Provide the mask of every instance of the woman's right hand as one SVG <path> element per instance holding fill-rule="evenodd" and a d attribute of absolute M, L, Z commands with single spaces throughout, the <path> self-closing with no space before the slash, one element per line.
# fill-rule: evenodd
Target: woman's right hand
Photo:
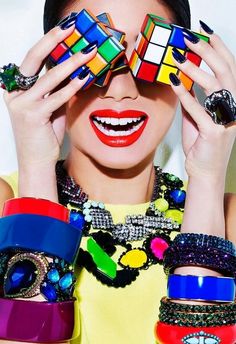
<path fill-rule="evenodd" d="M 10 93 L 4 92 L 4 99 L 8 108 L 12 124 L 15 139 L 19 169 L 23 169 L 29 166 L 46 166 L 55 164 L 59 157 L 60 149 L 63 139 L 65 131 L 65 113 L 62 106 L 74 95 L 81 89 L 88 79 L 89 75 L 82 80 L 77 77 L 71 81 L 66 85 L 61 85 L 65 79 L 77 69 L 92 59 L 96 54 L 96 48 L 87 54 L 77 53 L 67 60 L 51 69 L 38 79 L 34 86 L 25 91 L 19 90 Z M 20 68 L 20 72 L 26 76 L 31 76 L 40 72 L 44 65 L 45 60 L 55 47 L 73 32 L 74 26 L 64 31 L 59 27 L 55 27 L 49 32 L 35 45 L 28 52 Z"/>

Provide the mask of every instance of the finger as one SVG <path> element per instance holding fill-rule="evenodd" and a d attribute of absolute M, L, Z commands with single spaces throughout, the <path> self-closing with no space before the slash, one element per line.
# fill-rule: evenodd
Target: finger
<path fill-rule="evenodd" d="M 94 48 L 90 53 L 84 54 L 80 52 L 75 54 L 65 61 L 51 69 L 39 79 L 35 85 L 28 91 L 28 96 L 35 98 L 42 98 L 48 93 L 52 91 L 62 82 L 76 70 L 80 67 L 83 66 L 95 57 L 98 48 Z"/>
<path fill-rule="evenodd" d="M 177 53 L 177 57 L 179 53 L 179 52 L 175 50 L 174 49 L 175 55 L 172 57 L 174 57 L 174 61 L 176 65 L 183 73 L 187 75 L 195 82 L 201 87 L 205 90 L 206 94 L 209 95 L 216 91 L 220 90 L 222 87 L 218 80 L 213 76 L 202 70 L 189 60 L 185 59 L 185 61 L 181 63 L 177 61 L 175 57 Z M 185 57 L 181 54 L 183 58 Z"/>
<path fill-rule="evenodd" d="M 89 74 L 82 80 L 77 77 L 71 81 L 68 85 L 62 88 L 58 91 L 54 93 L 47 97 L 44 101 L 45 113 L 51 113 L 55 111 L 72 98 L 85 84 L 89 78 Z"/>
<path fill-rule="evenodd" d="M 235 88 L 235 82 L 231 72 L 231 70 L 229 66 L 219 54 L 215 51 L 211 45 L 206 42 L 202 40 L 195 44 L 191 42 L 187 39 L 185 37 L 185 42 L 187 46 L 204 60 L 214 73 L 217 78 L 221 83 L 224 87 L 231 87 Z M 227 81 L 227 85 L 225 85 L 226 80 Z"/>
<path fill-rule="evenodd" d="M 41 38 L 28 52 L 23 61 L 20 67 L 21 73 L 26 76 L 31 76 L 39 73 L 43 65 L 44 61 L 57 45 L 61 42 L 72 33 L 74 29 L 74 25 L 67 29 L 68 30 L 63 30 L 58 26 L 49 31 L 46 35 Z"/>
<path fill-rule="evenodd" d="M 220 56 L 227 62 L 231 69 L 234 74 L 234 77 L 236 77 L 236 66 L 235 57 L 223 41 L 220 36 L 214 33 L 212 34 L 208 34 L 202 27 L 201 29 L 201 33 L 209 37 L 210 39 L 210 44 L 219 55 Z"/>
<path fill-rule="evenodd" d="M 200 105 L 198 101 L 196 101 L 193 95 L 191 95 L 183 85 L 179 79 L 175 76 L 175 80 L 177 81 L 177 79 L 179 83 L 175 82 L 176 85 L 173 84 L 173 81 L 171 81 L 171 86 L 173 90 L 178 97 L 182 105 L 200 129 L 201 126 L 203 128 L 209 125 L 213 125 L 214 124 L 212 120 L 201 105 Z M 175 74 L 172 74 L 169 76 L 173 75 Z"/>

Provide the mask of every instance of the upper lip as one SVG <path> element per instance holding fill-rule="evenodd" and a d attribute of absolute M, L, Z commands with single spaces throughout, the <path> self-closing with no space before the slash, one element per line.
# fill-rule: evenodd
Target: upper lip
<path fill-rule="evenodd" d="M 142 116 L 148 117 L 148 116 L 145 112 L 137 110 L 129 110 L 119 111 L 108 109 L 101 109 L 103 110 L 98 110 L 94 111 L 90 114 L 90 118 L 95 116 L 99 117 L 122 118 L 133 118 L 144 117 Z"/>

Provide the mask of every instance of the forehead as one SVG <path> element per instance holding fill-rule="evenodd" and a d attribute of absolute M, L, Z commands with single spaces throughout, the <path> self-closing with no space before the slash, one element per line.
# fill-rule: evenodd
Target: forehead
<path fill-rule="evenodd" d="M 173 16 L 171 11 L 158 0 L 78 0 L 72 2 L 64 11 L 63 15 L 67 15 L 69 13 L 73 11 L 78 12 L 84 8 L 88 9 L 95 15 L 102 14 L 100 13 L 106 12 L 110 14 L 116 28 L 126 32 L 127 35 L 136 35 L 140 30 L 142 24 L 144 20 L 146 14 L 150 13 L 158 15 L 165 18 L 171 22 L 173 22 Z"/>

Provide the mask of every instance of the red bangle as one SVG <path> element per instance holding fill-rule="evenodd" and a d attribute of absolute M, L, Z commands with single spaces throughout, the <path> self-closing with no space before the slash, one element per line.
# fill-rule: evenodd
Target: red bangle
<path fill-rule="evenodd" d="M 40 199 L 28 197 L 24 197 L 22 198 L 15 198 L 7 200 L 4 204 L 2 216 L 4 217 L 6 216 L 22 214 L 32 214 L 46 216 L 54 218 L 65 222 L 69 222 L 69 210 L 65 207 L 60 204 L 44 199 Z"/>
<path fill-rule="evenodd" d="M 177 344 L 190 343 L 190 341 L 186 341 L 191 338 L 197 338 L 199 341 L 199 343 L 205 343 L 204 339 L 209 338 L 215 339 L 215 344 L 236 344 L 236 325 L 225 326 L 219 327 L 183 327 L 171 325 L 166 324 L 162 322 L 157 322 L 155 329 L 155 334 L 158 344 L 168 344 L 173 343 Z M 200 338 L 203 338 L 201 342 Z"/>

